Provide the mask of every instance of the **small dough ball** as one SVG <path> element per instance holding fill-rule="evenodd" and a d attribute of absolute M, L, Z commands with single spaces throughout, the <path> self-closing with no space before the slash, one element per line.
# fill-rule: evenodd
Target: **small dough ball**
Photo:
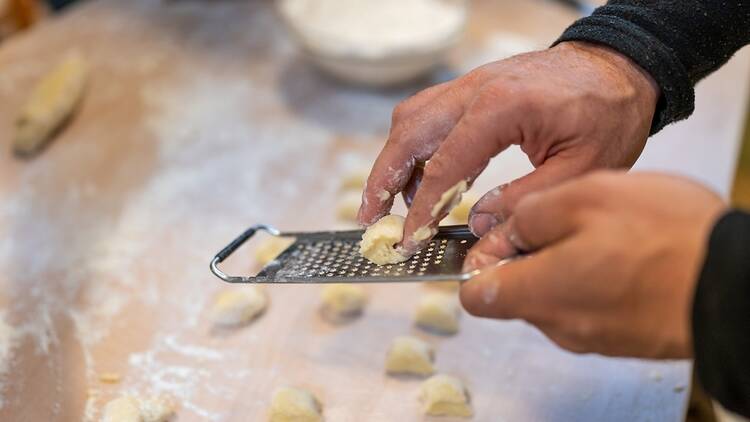
<path fill-rule="evenodd" d="M 427 294 L 421 298 L 417 306 L 415 317 L 416 324 L 421 327 L 438 333 L 447 334 L 455 334 L 458 330 L 458 321 L 460 313 L 458 302 L 455 296 L 450 294 L 434 292 Z"/>
<path fill-rule="evenodd" d="M 403 235 L 404 217 L 396 215 L 388 215 L 383 217 L 371 226 L 367 228 L 362 237 L 360 244 L 360 254 L 375 264 L 381 265 L 399 263 L 409 259 L 395 250 L 394 245 L 401 241 Z"/>
<path fill-rule="evenodd" d="M 102 420 L 104 422 L 165 422 L 171 418 L 175 413 L 175 406 L 173 401 L 163 396 L 156 396 L 141 398 L 126 395 L 115 399 L 107 403 L 104 409 Z"/>
<path fill-rule="evenodd" d="M 279 237 L 272 237 L 267 239 L 261 244 L 257 248 L 255 251 L 255 259 L 259 266 L 264 266 L 273 260 L 290 245 L 294 243 L 294 239 Z"/>
<path fill-rule="evenodd" d="M 361 193 L 350 191 L 344 193 L 338 200 L 336 208 L 336 214 L 338 219 L 349 222 L 357 222 L 357 216 L 361 203 Z"/>
<path fill-rule="evenodd" d="M 269 422 L 322 422 L 323 420 L 321 404 L 314 395 L 305 390 L 291 387 L 283 387 L 276 390 L 273 396 L 270 409 Z"/>
<path fill-rule="evenodd" d="M 402 374 L 429 375 L 434 372 L 434 350 L 429 344 L 415 337 L 405 336 L 401 336 L 394 339 L 387 353 L 386 362 L 386 372 L 390 374 Z"/>
<path fill-rule="evenodd" d="M 367 295 L 365 289 L 361 286 L 350 284 L 331 284 L 323 287 L 321 294 L 322 304 L 321 311 L 326 318 L 335 322 L 342 321 L 356 316 L 362 313 L 367 301 Z"/>
<path fill-rule="evenodd" d="M 102 422 L 142 422 L 138 400 L 135 397 L 129 396 L 122 396 L 108 402 L 104 408 Z"/>
<path fill-rule="evenodd" d="M 351 172 L 345 175 L 342 179 L 340 185 L 340 190 L 344 191 L 347 190 L 362 191 L 367 181 L 370 172 L 365 169 L 359 169 Z"/>
<path fill-rule="evenodd" d="M 235 326 L 244 324 L 249 322 L 255 318 L 264 311 L 267 306 L 268 300 L 267 296 L 260 286 L 240 286 L 222 290 L 216 297 L 211 308 L 211 319 L 215 324 L 225 326 Z"/>
<path fill-rule="evenodd" d="M 457 378 L 447 375 L 439 374 L 431 377 L 422 383 L 420 396 L 423 406 L 423 410 L 426 415 L 439 416 L 469 417 L 473 414 L 470 404 L 470 400 L 468 392 L 462 382 Z"/>
<path fill-rule="evenodd" d="M 470 193 L 465 193 L 460 201 L 457 206 L 450 211 L 449 216 L 453 223 L 458 224 L 468 224 L 468 218 L 471 210 L 474 205 L 479 199 L 477 195 Z"/>

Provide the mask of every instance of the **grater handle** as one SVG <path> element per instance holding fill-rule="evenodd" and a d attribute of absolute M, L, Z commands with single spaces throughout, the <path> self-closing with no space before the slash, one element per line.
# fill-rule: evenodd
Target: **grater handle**
<path fill-rule="evenodd" d="M 226 274 L 218 268 L 218 264 L 222 262 L 232 254 L 236 250 L 249 239 L 259 230 L 265 231 L 274 236 L 278 236 L 281 234 L 279 230 L 269 225 L 260 224 L 258 225 L 254 225 L 247 229 L 215 255 L 210 264 L 210 268 L 212 273 L 224 281 L 229 282 L 244 282 L 248 281 L 248 277 L 244 277 L 230 276 Z"/>

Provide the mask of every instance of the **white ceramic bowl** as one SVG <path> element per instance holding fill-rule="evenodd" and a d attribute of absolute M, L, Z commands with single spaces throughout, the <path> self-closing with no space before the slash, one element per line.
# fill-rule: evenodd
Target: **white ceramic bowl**
<path fill-rule="evenodd" d="M 354 48 L 331 49 L 316 41 L 316 36 L 308 26 L 300 23 L 286 12 L 282 2 L 291 0 L 277 0 L 278 9 L 283 21 L 307 58 L 324 72 L 351 83 L 374 87 L 379 87 L 399 84 L 413 79 L 428 72 L 443 60 L 447 53 L 460 39 L 466 22 L 467 4 L 466 0 L 447 0 L 461 8 L 461 17 L 450 28 L 446 28 L 442 33 L 435 34 L 433 42 L 411 45 L 407 42 L 397 48 L 380 51 L 358 51 Z"/>

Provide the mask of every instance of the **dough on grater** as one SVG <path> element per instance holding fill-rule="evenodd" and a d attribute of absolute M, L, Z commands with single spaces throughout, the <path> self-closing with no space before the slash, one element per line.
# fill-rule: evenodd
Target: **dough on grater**
<path fill-rule="evenodd" d="M 362 237 L 360 244 L 360 254 L 375 264 L 381 265 L 397 263 L 407 260 L 409 258 L 400 254 L 393 246 L 402 240 L 403 235 L 404 217 L 396 215 L 388 215 L 383 217 L 375 223 L 367 228 Z"/>
<path fill-rule="evenodd" d="M 434 372 L 434 349 L 427 343 L 418 338 L 409 336 L 399 336 L 394 339 L 387 353 L 386 360 L 386 372 L 390 374 L 400 374 L 429 375 Z"/>
<path fill-rule="evenodd" d="M 324 317 L 334 322 L 340 322 L 351 318 L 361 314 L 367 302 L 367 294 L 364 288 L 361 286 L 350 284 L 331 284 L 323 287 L 321 294 L 322 303 L 321 306 L 321 311 Z"/>
<path fill-rule="evenodd" d="M 424 295 L 418 303 L 415 315 L 415 321 L 417 325 L 431 331 L 443 334 L 455 334 L 459 329 L 458 322 L 460 311 L 457 299 L 454 295 L 446 293 L 437 292 L 433 292 Z"/>
<path fill-rule="evenodd" d="M 323 420 L 321 404 L 313 394 L 308 391 L 302 389 L 290 387 L 281 387 L 274 392 L 269 412 L 269 422 L 322 422 Z"/>
<path fill-rule="evenodd" d="M 246 286 L 241 286 L 231 287 L 221 291 L 215 298 L 210 310 L 211 319 L 215 324 L 223 326 L 236 326 L 248 323 L 261 314 L 266 308 L 268 303 L 268 299 L 266 294 L 260 286 Z"/>
<path fill-rule="evenodd" d="M 470 404 L 470 398 L 468 392 L 462 382 L 458 378 L 443 374 L 439 374 L 431 377 L 422 383 L 420 394 L 423 407 L 423 411 L 426 415 L 441 416 L 470 417 L 473 413 Z"/>

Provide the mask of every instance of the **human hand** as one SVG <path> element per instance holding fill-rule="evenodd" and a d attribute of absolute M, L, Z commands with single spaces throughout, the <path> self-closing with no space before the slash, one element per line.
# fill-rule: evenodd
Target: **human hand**
<path fill-rule="evenodd" d="M 504 319 L 521 318 L 536 326 L 561 347 L 576 352 L 591 352 L 609 355 L 654 358 L 682 358 L 691 356 L 690 313 L 694 288 L 702 265 L 711 228 L 726 206 L 718 196 L 700 185 L 681 178 L 647 173 L 626 175 L 618 172 L 599 172 L 526 197 L 519 202 L 512 218 L 505 225 L 495 228 L 470 251 L 470 255 L 479 253 L 490 236 L 500 237 L 518 250 L 532 251 L 531 255 L 487 268 L 461 286 L 460 296 L 464 307 L 474 315 Z M 504 251 L 494 261 L 506 256 Z"/>
<path fill-rule="evenodd" d="M 580 42 L 566 42 L 545 51 L 523 54 L 480 67 L 460 78 L 425 90 L 399 104 L 394 111 L 389 138 L 374 165 L 366 185 L 358 218 L 362 225 L 368 226 L 389 212 L 396 194 L 403 192 L 410 209 L 406 219 L 401 253 L 410 255 L 428 241 L 439 222 L 449 211 L 449 205 L 437 206 L 444 192 L 464 181 L 470 186 L 492 158 L 512 144 L 519 145 L 537 169 L 528 175 L 489 192 L 473 208 L 470 223 L 473 232 L 479 236 L 510 216 L 517 201 L 526 193 L 544 188 L 587 171 L 600 168 L 628 168 L 634 163 L 645 145 L 659 93 L 658 88 L 650 77 L 632 61 L 608 48 Z"/>

